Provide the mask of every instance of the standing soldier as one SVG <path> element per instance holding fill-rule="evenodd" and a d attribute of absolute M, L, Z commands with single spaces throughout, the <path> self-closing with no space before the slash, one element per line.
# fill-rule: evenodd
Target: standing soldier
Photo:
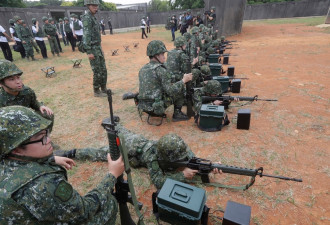
<path fill-rule="evenodd" d="M 111 20 L 109 17 L 108 24 L 110 31 L 111 36 L 113 34 L 113 30 Z"/>
<path fill-rule="evenodd" d="M 149 17 L 148 16 L 146 21 L 147 29 L 147 33 L 150 33 L 152 31 L 150 29 L 151 21 Z"/>
<path fill-rule="evenodd" d="M 68 41 L 65 36 L 64 31 L 64 26 L 63 19 L 60 18 L 59 21 L 59 30 L 63 40 L 65 46 L 69 45 L 68 44 Z"/>
<path fill-rule="evenodd" d="M 216 7 L 214 6 L 211 7 L 211 11 L 210 15 L 207 14 L 206 16 L 208 24 L 211 24 L 213 32 L 214 31 L 216 30 L 215 24 L 216 26 L 215 22 L 216 24 L 216 15 L 215 13 Z"/>
<path fill-rule="evenodd" d="M 73 53 L 75 50 L 76 44 L 75 40 L 73 36 L 72 28 L 70 24 L 69 19 L 66 17 L 64 17 L 64 34 L 67 38 L 70 43 Z"/>
<path fill-rule="evenodd" d="M 95 16 L 98 10 L 99 0 L 84 0 L 84 5 L 88 8 L 87 12 L 83 17 L 83 25 L 84 29 L 83 30 L 84 33 L 83 38 L 83 46 L 89 58 L 91 67 L 93 71 L 93 79 L 94 97 L 107 97 L 106 90 L 107 90 L 106 86 L 107 82 L 107 71 L 103 52 L 101 46 L 101 41 L 100 28 L 97 20 Z"/>
<path fill-rule="evenodd" d="M 12 54 L 7 38 L 14 41 L 14 39 L 12 38 L 6 33 L 4 28 L 0 25 L 0 46 L 3 52 L 5 58 L 10 61 L 13 61 Z"/>
<path fill-rule="evenodd" d="M 15 18 L 17 19 L 17 24 L 16 29 L 18 37 L 22 40 L 22 43 L 24 47 L 26 55 L 26 59 L 27 57 L 28 61 L 30 56 L 33 61 L 35 60 L 34 56 L 34 52 L 32 42 L 32 37 L 31 33 L 24 20 L 19 19 Z"/>
<path fill-rule="evenodd" d="M 46 44 L 45 46 L 44 39 L 45 35 L 42 29 L 39 25 L 39 22 L 35 19 L 37 18 L 32 18 L 32 22 L 34 25 L 32 27 L 32 32 L 38 45 L 41 50 L 42 55 L 44 59 L 46 59 L 48 58 L 47 53 Z"/>
<path fill-rule="evenodd" d="M 142 39 L 144 39 L 144 35 L 147 39 L 148 37 L 145 32 L 146 25 L 145 18 L 144 16 L 141 20 L 141 26 L 140 26 L 142 33 Z"/>
<path fill-rule="evenodd" d="M 170 26 L 172 37 L 172 41 L 175 41 L 175 32 L 177 29 L 177 22 L 176 15 L 172 15 L 170 22 Z"/>
<path fill-rule="evenodd" d="M 49 21 L 51 24 L 56 30 L 56 34 L 55 36 L 59 49 L 60 52 L 63 53 L 59 38 L 59 35 L 57 26 L 54 19 L 50 18 L 49 17 Z"/>
<path fill-rule="evenodd" d="M 26 57 L 25 50 L 20 39 L 18 38 L 17 33 L 15 29 L 15 23 L 14 19 L 10 19 L 9 21 L 10 27 L 9 32 L 10 30 L 11 36 L 14 40 L 16 44 L 18 47 L 19 51 L 21 55 L 21 58 L 24 59 Z"/>
<path fill-rule="evenodd" d="M 83 37 L 83 26 L 82 22 L 78 19 L 78 15 L 74 14 L 73 17 L 74 18 L 73 25 L 73 35 L 76 40 L 77 41 L 81 42 Z"/>
<path fill-rule="evenodd" d="M 49 43 L 51 48 L 51 51 L 54 57 L 55 53 L 58 55 L 56 56 L 60 56 L 59 51 L 59 49 L 56 38 L 56 28 L 52 25 L 49 23 L 49 19 L 47 17 L 43 17 L 42 19 L 44 23 L 43 30 L 46 35 L 47 35 Z"/>

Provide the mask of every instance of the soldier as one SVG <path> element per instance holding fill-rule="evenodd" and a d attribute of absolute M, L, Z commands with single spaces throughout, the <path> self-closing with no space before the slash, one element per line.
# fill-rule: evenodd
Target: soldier
<path fill-rule="evenodd" d="M 81 196 L 68 182 L 65 168 L 69 169 L 76 164 L 70 159 L 56 156 L 54 157 L 48 130 L 51 122 L 45 119 L 30 109 L 20 106 L 12 106 L 8 107 L 0 108 L 0 135 L 1 139 L 0 152 L 0 168 L 1 172 L 0 183 L 1 196 L 0 201 L 0 224 L 115 224 L 117 211 L 118 211 L 116 198 L 112 195 L 112 191 L 116 182 L 116 178 L 122 174 L 124 170 L 124 165 L 121 157 L 116 161 L 112 161 L 109 154 L 107 155 L 108 161 L 108 173 L 98 185 L 84 196 Z"/>
<path fill-rule="evenodd" d="M 107 71 L 103 52 L 101 46 L 101 41 L 100 28 L 97 21 L 95 15 L 98 10 L 99 0 L 84 0 L 84 5 L 88 8 L 87 12 L 83 17 L 83 24 L 84 28 L 83 43 L 84 49 L 86 52 L 90 61 L 91 66 L 93 71 L 93 79 L 94 97 L 107 97 L 106 90 L 107 90 L 106 86 L 107 82 Z"/>
<path fill-rule="evenodd" d="M 204 23 L 201 17 L 201 13 L 199 12 L 197 12 L 197 16 L 193 19 L 193 25 L 197 27 L 198 27 Z"/>
<path fill-rule="evenodd" d="M 51 51 L 54 57 L 55 53 L 58 55 L 56 56 L 60 56 L 59 51 L 58 42 L 57 44 L 56 36 L 57 32 L 55 27 L 49 23 L 49 19 L 47 17 L 43 17 L 42 19 L 44 23 L 43 30 L 46 35 L 47 35 L 49 43 L 51 48 Z"/>
<path fill-rule="evenodd" d="M 49 21 L 52 26 L 56 29 L 56 36 L 55 34 L 56 41 L 58 45 L 59 49 L 60 52 L 63 53 L 59 38 L 59 35 L 57 26 L 54 19 L 50 18 L 49 17 Z"/>
<path fill-rule="evenodd" d="M 34 53 L 32 43 L 32 38 L 31 33 L 29 29 L 23 26 L 24 21 L 18 16 L 15 16 L 14 19 L 16 22 L 15 30 L 16 30 L 18 38 L 23 41 L 22 42 L 23 46 L 25 50 L 26 57 L 29 61 L 29 57 L 31 57 L 32 60 L 35 60 L 34 55 Z"/>
<path fill-rule="evenodd" d="M 190 58 L 192 62 L 194 58 L 198 57 L 200 48 L 200 44 L 198 36 L 199 35 L 198 31 L 200 30 L 196 27 L 193 27 L 191 30 L 192 35 L 191 39 L 190 52 Z"/>
<path fill-rule="evenodd" d="M 66 17 L 64 17 L 64 34 L 67 38 L 70 43 L 73 52 L 75 51 L 76 43 L 76 41 L 74 37 L 73 38 L 72 28 L 68 18 Z"/>
<path fill-rule="evenodd" d="M 191 39 L 192 35 L 189 33 L 187 32 L 183 34 L 184 39 L 185 37 L 186 43 L 186 51 L 185 51 L 187 56 L 191 59 L 190 53 L 191 45 Z"/>
<path fill-rule="evenodd" d="M 63 19 L 60 18 L 59 21 L 59 27 L 60 33 L 62 37 L 65 47 L 66 46 L 68 45 L 68 40 L 66 38 L 64 30 L 64 24 Z"/>
<path fill-rule="evenodd" d="M 215 12 L 216 8 L 217 7 L 213 6 L 211 8 L 211 12 L 209 16 L 207 13 L 206 17 L 208 24 L 211 24 L 213 32 L 214 31 L 217 29 L 215 28 L 216 24 L 216 16 Z"/>
<path fill-rule="evenodd" d="M 73 36 L 76 40 L 77 41 L 81 42 L 83 37 L 83 25 L 82 20 L 81 22 L 78 18 L 78 15 L 74 14 L 73 13 L 73 17 L 74 19 L 72 23 L 73 27 Z"/>
<path fill-rule="evenodd" d="M 175 32 L 177 29 L 177 22 L 176 15 L 173 15 L 171 18 L 170 22 L 170 26 L 172 37 L 172 41 L 175 41 Z"/>
<path fill-rule="evenodd" d="M 13 63 L 6 60 L 0 60 L 0 86 L 1 84 L 0 93 L 0 108 L 3 107 L 15 105 L 20 105 L 31 108 L 44 117 L 52 121 L 52 128 L 54 120 L 54 116 L 52 110 L 44 105 L 38 101 L 35 92 L 30 88 L 26 86 L 22 83 L 21 76 L 23 72 Z"/>
<path fill-rule="evenodd" d="M 26 57 L 25 50 L 20 39 L 18 38 L 17 33 L 15 29 L 15 23 L 14 19 L 10 19 L 9 21 L 10 27 L 9 31 L 10 31 L 11 36 L 14 40 L 16 45 L 17 45 L 18 48 L 22 59 L 24 59 Z"/>
<path fill-rule="evenodd" d="M 33 22 L 32 30 L 33 36 L 34 36 L 36 41 L 38 45 L 41 50 L 42 55 L 44 59 L 46 59 L 48 58 L 47 54 L 47 50 L 46 46 L 44 42 L 44 39 L 45 35 L 42 28 L 39 26 L 39 22 L 35 19 L 37 18 L 32 18 L 32 24 Z"/>
<path fill-rule="evenodd" d="M 124 144 L 123 148 L 127 150 L 130 165 L 134 168 L 144 167 L 148 169 L 150 178 L 157 189 L 161 189 L 166 179 L 169 178 L 188 183 L 193 182 L 197 182 L 201 183 L 201 180 L 199 176 L 193 176 L 199 171 L 186 168 L 181 168 L 177 170 L 170 169 L 169 166 L 164 166 L 167 162 L 171 162 L 183 160 L 188 160 L 195 156 L 189 147 L 180 136 L 172 133 L 163 136 L 157 141 L 147 139 L 143 136 L 132 132 L 120 125 L 115 126 L 118 129 L 120 138 Z M 59 155 L 77 159 L 80 160 L 105 161 L 107 152 L 109 152 L 109 147 L 107 146 L 97 149 L 93 148 L 77 149 L 66 151 L 59 150 L 54 152 L 55 155 Z M 219 173 L 218 169 L 213 172 Z"/>
<path fill-rule="evenodd" d="M 141 20 L 141 26 L 140 26 L 142 33 L 142 39 L 144 39 L 144 35 L 147 39 L 148 37 L 145 32 L 146 24 L 145 18 L 144 16 Z"/>
<path fill-rule="evenodd" d="M 138 108 L 148 113 L 152 113 L 160 116 L 164 115 L 166 108 L 173 104 L 174 104 L 173 122 L 187 120 L 188 118 L 181 110 L 184 103 L 185 83 L 189 82 L 192 78 L 192 74 L 184 74 L 182 80 L 172 84 L 172 76 L 169 70 L 163 65 L 165 62 L 165 53 L 167 50 L 163 42 L 158 40 L 152 40 L 147 47 L 147 55 L 150 59 L 150 62 L 142 67 L 139 72 L 139 103 Z"/>
<path fill-rule="evenodd" d="M 179 37 L 174 41 L 174 45 L 176 48 L 168 52 L 167 59 L 166 63 L 165 64 L 166 68 L 175 76 L 175 82 L 182 80 L 184 74 L 189 72 L 190 71 L 188 67 L 192 67 L 198 62 L 198 58 L 195 58 L 193 62 L 191 64 L 189 57 L 185 54 L 186 46 L 185 37 Z"/>
<path fill-rule="evenodd" d="M 4 28 L 0 25 L 0 46 L 3 52 L 5 58 L 10 61 L 13 61 L 12 54 L 10 47 L 6 38 L 8 38 L 10 40 L 14 41 L 14 39 L 12 38 L 6 33 Z"/>
<path fill-rule="evenodd" d="M 111 20 L 109 17 L 108 24 L 110 32 L 110 35 L 113 35 L 113 29 L 111 21 Z"/>

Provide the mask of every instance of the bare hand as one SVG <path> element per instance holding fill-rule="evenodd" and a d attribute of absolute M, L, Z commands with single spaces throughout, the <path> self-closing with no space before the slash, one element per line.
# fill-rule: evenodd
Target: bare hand
<path fill-rule="evenodd" d="M 26 41 L 22 41 L 23 44 L 26 44 Z"/>
<path fill-rule="evenodd" d="M 77 37 L 74 33 L 73 37 L 76 39 L 77 39 Z"/>
<path fill-rule="evenodd" d="M 198 64 L 199 59 L 198 61 L 198 57 L 196 57 L 197 58 L 194 58 L 192 63 L 194 66 L 197 62 Z"/>
<path fill-rule="evenodd" d="M 185 83 L 186 83 L 192 80 L 193 76 L 192 73 L 188 73 L 190 74 L 184 74 L 182 81 Z"/>
<path fill-rule="evenodd" d="M 222 174 L 223 172 L 222 171 L 217 169 L 218 168 L 214 168 L 212 172 L 214 173 L 212 174 Z M 221 161 L 217 161 L 219 162 L 216 162 L 216 164 L 221 164 Z"/>
<path fill-rule="evenodd" d="M 75 162 L 71 159 L 66 157 L 56 156 L 54 156 L 55 160 L 55 163 L 64 167 L 68 170 L 72 169 L 73 166 L 76 166 Z"/>
<path fill-rule="evenodd" d="M 121 175 L 123 174 L 125 168 L 124 167 L 124 163 L 121 155 L 116 161 L 112 161 L 109 152 L 107 155 L 108 164 L 108 168 L 109 172 L 117 178 Z"/>
<path fill-rule="evenodd" d="M 50 38 L 50 35 L 47 35 L 48 38 Z"/>
<path fill-rule="evenodd" d="M 88 54 L 89 61 L 90 60 L 94 60 L 95 58 L 93 54 Z"/>
<path fill-rule="evenodd" d="M 216 100 L 212 103 L 215 105 L 221 105 L 223 102 L 219 100 Z"/>
<path fill-rule="evenodd" d="M 182 172 L 183 172 L 185 178 L 190 179 L 192 179 L 194 176 L 198 171 L 199 170 L 193 170 L 189 168 L 186 167 Z"/>
<path fill-rule="evenodd" d="M 39 110 L 43 113 L 45 113 L 46 111 L 47 115 L 53 115 L 53 111 L 49 108 L 45 106 L 41 106 Z"/>
<path fill-rule="evenodd" d="M 237 102 L 239 101 L 239 98 L 235 97 L 234 96 L 234 101 Z"/>

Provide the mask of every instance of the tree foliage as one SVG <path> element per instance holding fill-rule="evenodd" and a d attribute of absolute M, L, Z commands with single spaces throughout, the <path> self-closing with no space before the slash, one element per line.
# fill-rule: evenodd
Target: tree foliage
<path fill-rule="evenodd" d="M 100 10 L 109 11 L 117 11 L 116 4 L 107 2 L 102 1 L 104 0 L 99 0 L 100 3 L 99 8 Z M 79 0 L 75 2 L 74 5 L 75 6 L 83 7 L 84 5 L 84 0 Z"/>
<path fill-rule="evenodd" d="M 170 2 L 171 1 L 165 0 L 151 0 L 148 4 L 148 11 L 167 11 L 171 9 Z"/>
<path fill-rule="evenodd" d="M 24 0 L 1 0 L 0 3 L 0 7 L 10 7 L 25 8 L 26 6 L 24 2 L 22 1 Z"/>
<path fill-rule="evenodd" d="M 61 5 L 62 6 L 70 7 L 74 6 L 74 2 L 68 1 L 63 1 Z"/>
<path fill-rule="evenodd" d="M 171 0 L 173 1 L 169 1 L 169 5 L 170 4 L 172 9 L 189 9 L 200 8 L 204 8 L 204 0 Z"/>

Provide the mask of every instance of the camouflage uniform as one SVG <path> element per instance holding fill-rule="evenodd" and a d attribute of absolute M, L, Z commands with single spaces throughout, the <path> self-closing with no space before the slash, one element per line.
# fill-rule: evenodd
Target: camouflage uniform
<path fill-rule="evenodd" d="M 199 113 L 200 110 L 202 106 L 202 104 L 214 104 L 211 102 L 207 103 L 207 102 L 202 103 L 202 96 L 206 96 L 213 95 L 217 96 L 222 95 L 222 92 L 221 85 L 218 81 L 214 80 L 211 80 L 207 82 L 207 83 L 204 87 L 197 89 L 195 89 L 193 97 L 194 109 L 195 113 Z"/>
<path fill-rule="evenodd" d="M 43 30 L 45 34 L 46 35 L 47 35 L 51 50 L 51 51 L 54 56 L 55 52 L 59 57 L 59 49 L 58 44 L 56 38 L 56 29 L 52 24 L 48 23 L 43 25 Z M 45 22 L 45 21 L 49 19 L 45 17 L 44 16 L 42 20 Z"/>
<path fill-rule="evenodd" d="M 198 36 L 198 29 L 197 27 L 193 27 L 191 30 L 192 34 L 190 47 L 189 51 L 190 49 L 190 59 L 192 63 L 193 59 L 197 57 L 198 56 L 197 51 L 198 51 L 197 48 L 200 47 L 200 43 L 198 42 L 200 42 Z"/>
<path fill-rule="evenodd" d="M 27 58 L 32 57 L 30 58 L 34 59 L 34 52 L 32 42 L 32 36 L 30 31 L 28 27 L 24 27 L 23 25 L 19 24 L 16 23 L 15 28 L 18 37 L 22 42 L 23 46 L 25 50 L 25 53 Z M 24 23 L 24 21 L 21 22 Z M 24 42 L 26 43 L 23 43 Z"/>
<path fill-rule="evenodd" d="M 49 126 L 50 121 L 44 119 L 29 109 L 21 106 L 12 106 L 10 107 L 0 108 L 0 135 L 2 142 L 0 146 L 0 168 L 1 172 L 0 181 L 0 224 L 25 224 L 29 225 L 48 224 L 115 224 L 117 210 L 117 202 L 115 198 L 111 193 L 117 179 L 111 174 L 106 175 L 96 188 L 87 193 L 85 196 L 81 196 L 67 181 L 67 173 L 65 169 L 59 165 L 55 164 L 53 155 L 43 158 L 36 158 L 21 156 L 24 161 L 12 159 L 6 156 L 17 147 L 26 141 L 32 136 L 45 129 Z"/>
<path fill-rule="evenodd" d="M 118 129 L 120 138 L 125 145 L 123 146 L 126 150 L 128 154 L 129 161 L 131 166 L 135 168 L 140 167 L 144 167 L 148 169 L 150 178 L 152 182 L 156 187 L 157 189 L 161 188 L 167 178 L 171 178 L 179 181 L 188 183 L 192 180 L 186 180 L 182 172 L 180 171 L 170 170 L 167 168 L 160 168 L 158 160 L 166 160 L 158 154 L 159 145 L 159 141 L 163 140 L 168 137 L 174 137 L 173 143 L 171 143 L 172 146 L 177 147 L 179 142 L 186 147 L 184 150 L 188 158 L 194 157 L 193 153 L 188 146 L 184 143 L 182 139 L 176 135 L 167 135 L 162 138 L 158 141 L 148 140 L 143 136 L 132 132 L 120 125 L 117 125 L 116 128 Z M 98 149 L 93 148 L 77 149 L 75 154 L 75 158 L 79 160 L 106 161 L 106 156 L 109 151 L 108 145 Z M 200 177 L 195 176 L 193 181 L 200 182 Z"/>
<path fill-rule="evenodd" d="M 106 92 L 107 76 L 107 70 L 103 53 L 101 46 L 101 40 L 100 29 L 99 25 L 95 16 L 89 11 L 82 17 L 83 26 L 83 43 L 84 49 L 87 54 L 93 54 L 96 59 L 90 60 L 90 64 L 93 71 L 93 84 L 95 96 L 99 96 L 101 94 L 99 90 L 101 87 L 101 91 L 104 93 Z M 106 96 L 105 94 L 101 96 Z"/>

